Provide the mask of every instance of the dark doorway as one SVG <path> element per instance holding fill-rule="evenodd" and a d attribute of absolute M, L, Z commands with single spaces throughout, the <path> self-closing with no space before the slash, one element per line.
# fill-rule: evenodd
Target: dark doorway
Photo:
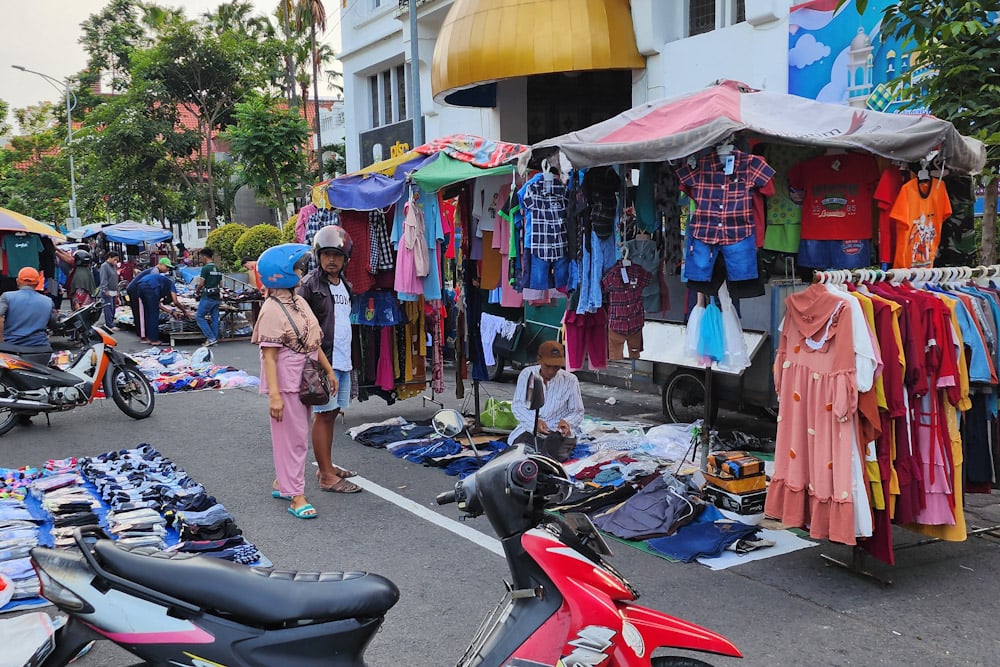
<path fill-rule="evenodd" d="M 584 128 L 612 117 L 632 107 L 632 95 L 631 70 L 605 70 L 537 75 L 527 78 L 527 142 L 531 144 Z"/>

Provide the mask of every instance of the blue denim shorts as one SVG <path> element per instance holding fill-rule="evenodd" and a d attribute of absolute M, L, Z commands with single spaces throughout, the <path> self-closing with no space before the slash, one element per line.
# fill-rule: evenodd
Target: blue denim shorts
<path fill-rule="evenodd" d="M 351 371 L 345 371 L 333 369 L 338 382 L 338 392 L 332 395 L 329 402 L 323 405 L 313 406 L 313 413 L 319 413 L 327 412 L 338 409 L 345 410 L 349 407 L 351 391 Z"/>
<path fill-rule="evenodd" d="M 801 240 L 799 245 L 798 264 L 803 267 L 822 270 L 831 269 L 857 269 L 866 267 L 871 264 L 871 240 Z"/>
<path fill-rule="evenodd" d="M 531 289 L 543 290 L 551 288 L 566 288 L 569 283 L 569 259 L 565 256 L 555 260 L 543 260 L 532 254 L 530 258 L 530 272 L 527 287 Z"/>
<path fill-rule="evenodd" d="M 728 245 L 709 244 L 694 238 L 686 239 L 685 244 L 685 256 L 684 275 L 690 281 L 711 282 L 713 269 L 719 253 L 723 254 L 728 279 L 736 281 L 757 279 L 758 275 L 758 267 L 756 253 L 755 236 L 751 235 L 736 243 Z"/>

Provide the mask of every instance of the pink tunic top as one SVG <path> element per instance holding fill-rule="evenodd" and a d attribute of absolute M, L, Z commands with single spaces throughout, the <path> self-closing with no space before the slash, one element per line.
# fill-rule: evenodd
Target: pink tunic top
<path fill-rule="evenodd" d="M 774 367 L 774 377 L 779 399 L 779 410 L 775 458 L 775 471 L 767 494 L 765 513 L 787 525 L 808 528 L 812 537 L 850 544 L 856 544 L 852 487 L 852 437 L 858 404 L 855 357 L 850 310 L 842 298 L 830 293 L 823 285 L 815 285 L 786 299 L 786 317 Z"/>

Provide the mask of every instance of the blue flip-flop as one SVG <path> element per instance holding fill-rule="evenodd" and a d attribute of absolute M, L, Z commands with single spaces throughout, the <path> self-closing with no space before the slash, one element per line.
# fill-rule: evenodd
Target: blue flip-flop
<path fill-rule="evenodd" d="M 287 500 L 291 500 L 293 496 L 287 495 L 283 495 L 279 490 L 275 489 L 272 492 L 272 497 L 276 499 Z"/>
<path fill-rule="evenodd" d="M 314 519 L 318 516 L 313 506 L 308 503 L 297 508 L 289 507 L 287 511 L 298 519 Z M 307 513 L 311 511 L 313 513 Z"/>

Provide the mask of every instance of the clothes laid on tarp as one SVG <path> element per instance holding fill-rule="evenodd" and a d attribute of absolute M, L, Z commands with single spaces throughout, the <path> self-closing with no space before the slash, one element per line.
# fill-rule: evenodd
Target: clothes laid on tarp
<path fill-rule="evenodd" d="M 808 527 L 812 536 L 863 546 L 879 559 L 892 563 L 892 524 L 942 539 L 960 541 L 966 538 L 962 493 L 988 492 L 996 480 L 997 404 L 996 394 L 1000 321 L 1000 290 L 984 281 L 937 284 L 864 283 L 857 286 L 814 285 L 786 299 L 786 316 L 774 368 L 779 407 L 775 468 L 764 511 L 790 525 Z"/>

